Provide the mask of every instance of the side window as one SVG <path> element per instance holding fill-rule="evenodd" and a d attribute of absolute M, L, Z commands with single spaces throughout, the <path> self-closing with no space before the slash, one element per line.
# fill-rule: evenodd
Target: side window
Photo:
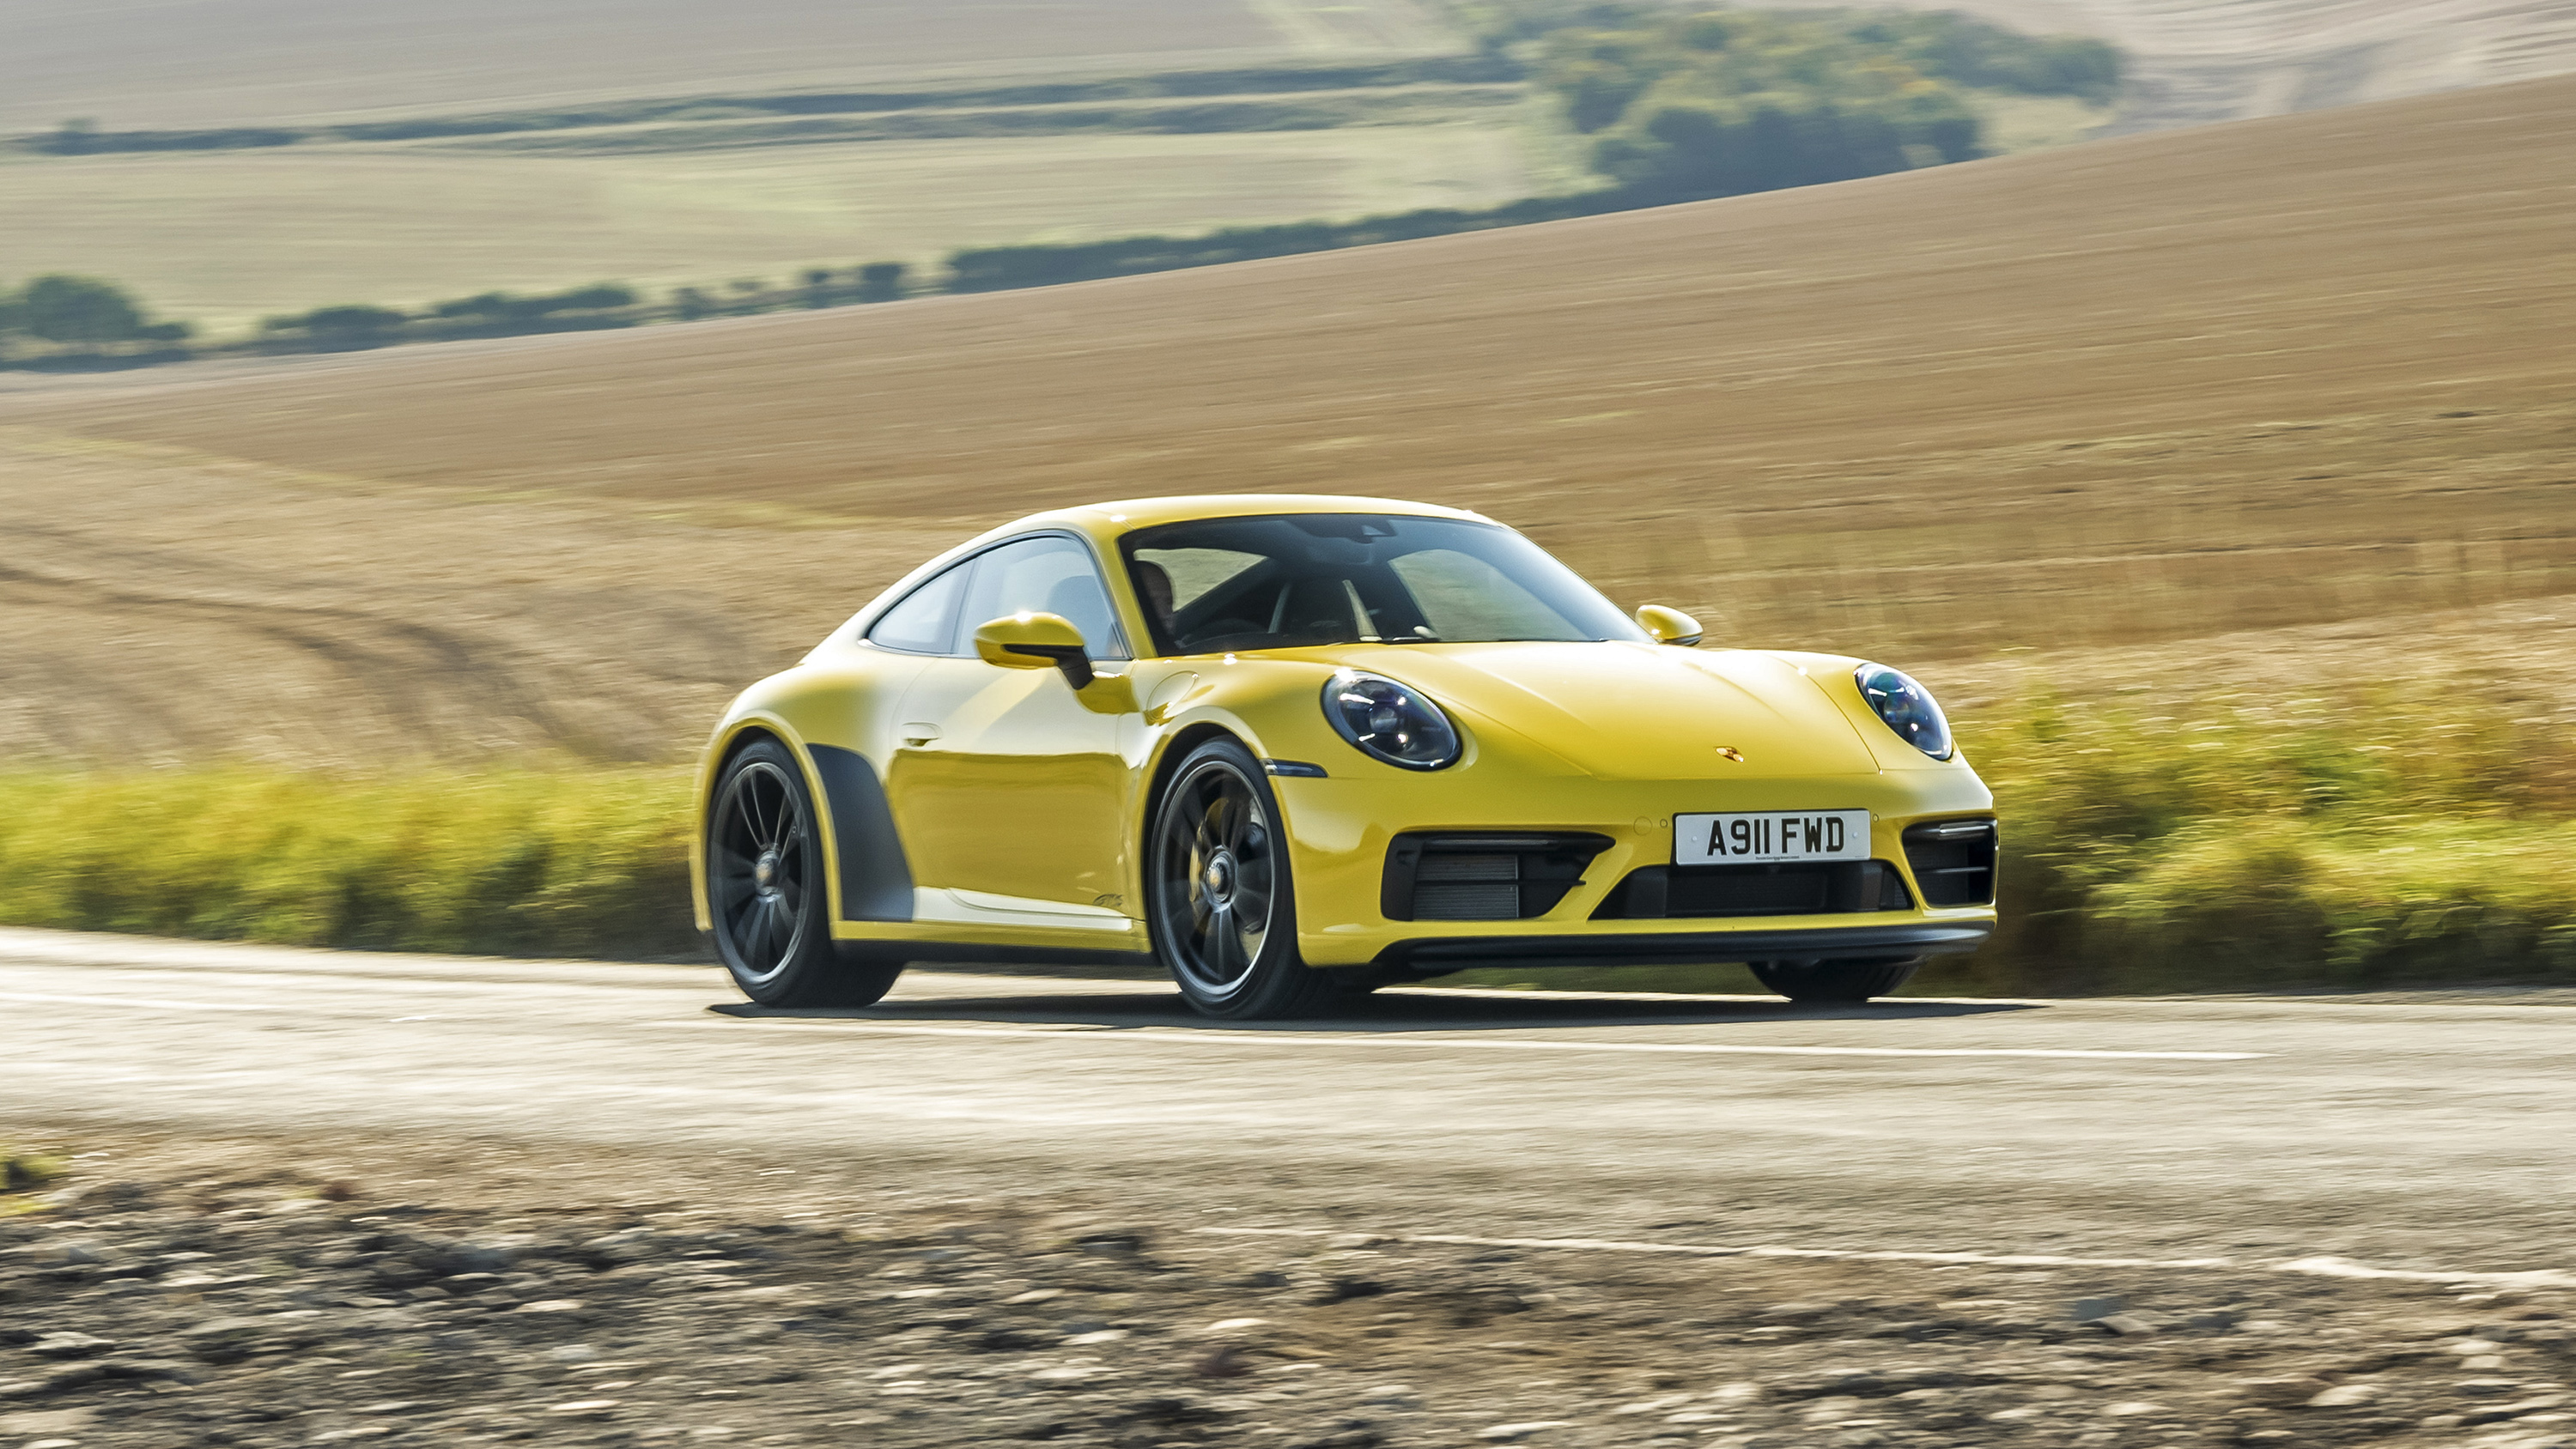
<path fill-rule="evenodd" d="M 1066 537 L 1039 537 L 1013 542 L 980 555 L 961 616 L 961 630 L 970 631 L 989 621 L 1025 610 L 1058 614 L 1080 629 L 1089 655 L 1096 659 L 1124 659 L 1129 657 L 1106 590 L 1088 548 Z"/>
<path fill-rule="evenodd" d="M 958 616 L 957 603 L 973 564 L 971 560 L 951 568 L 924 583 L 880 617 L 868 632 L 867 639 L 883 647 L 915 653 L 945 654 L 953 651 Z"/>

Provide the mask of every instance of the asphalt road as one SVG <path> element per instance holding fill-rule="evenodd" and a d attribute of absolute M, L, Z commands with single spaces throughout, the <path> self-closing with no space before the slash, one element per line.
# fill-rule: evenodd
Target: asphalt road
<path fill-rule="evenodd" d="M 764 1016 L 707 968 L 333 953 L 0 930 L 0 1133 L 151 1131 L 276 1138 L 334 1135 L 443 1151 L 460 1140 L 692 1158 L 724 1153 L 745 1175 L 805 1173 L 927 1192 L 1026 1192 L 1211 1214 L 1210 1223 L 1852 1249 L 2273 1261 L 2321 1254 L 2430 1271 L 2576 1269 L 2576 1006 L 2277 1000 L 1938 1001 L 1819 1012 L 1759 997 L 1636 997 L 1411 990 L 1383 993 L 1342 1021 L 1252 1028 L 1201 1023 L 1152 984 L 920 972 L 868 1011 Z"/>

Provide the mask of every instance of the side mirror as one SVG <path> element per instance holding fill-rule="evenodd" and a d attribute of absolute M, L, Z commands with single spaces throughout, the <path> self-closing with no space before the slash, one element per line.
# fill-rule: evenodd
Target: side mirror
<path fill-rule="evenodd" d="M 1659 605 L 1645 605 L 1637 609 L 1635 618 L 1655 642 L 1660 645 L 1695 646 L 1703 640 L 1704 632 L 1700 624 L 1690 616 L 1678 610 Z"/>
<path fill-rule="evenodd" d="M 980 625 L 974 632 L 975 652 L 986 662 L 1003 668 L 1026 669 L 1054 667 L 1062 671 L 1069 684 L 1078 692 L 1092 684 L 1095 677 L 1079 629 L 1059 614 L 1024 611 Z"/>

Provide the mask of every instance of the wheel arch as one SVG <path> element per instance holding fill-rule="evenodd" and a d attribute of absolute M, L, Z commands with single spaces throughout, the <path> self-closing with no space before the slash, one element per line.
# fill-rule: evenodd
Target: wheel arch
<path fill-rule="evenodd" d="M 1139 808 L 1135 826 L 1139 846 L 1138 861 L 1139 883 L 1141 887 L 1143 868 L 1143 847 L 1155 813 L 1177 767 L 1188 755 L 1213 739 L 1228 739 L 1260 758 L 1257 750 L 1241 731 L 1215 719 L 1200 719 L 1185 725 L 1169 734 L 1161 743 L 1148 774 L 1145 787 L 1139 794 Z"/>
<path fill-rule="evenodd" d="M 706 886 L 706 847 L 714 792 L 732 761 L 750 746 L 764 741 L 781 746 L 795 763 L 811 800 L 819 804 L 828 798 L 811 754 L 786 721 L 760 712 L 724 722 L 709 743 L 695 787 L 689 848 L 691 893 L 696 926 L 700 932 L 712 931 L 714 923 Z M 829 807 L 814 810 L 816 832 L 822 846 L 828 920 L 837 919 L 839 908 L 838 851 Z"/>

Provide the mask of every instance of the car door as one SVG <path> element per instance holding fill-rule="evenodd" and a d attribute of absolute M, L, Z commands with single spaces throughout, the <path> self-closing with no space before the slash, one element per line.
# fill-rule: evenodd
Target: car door
<path fill-rule="evenodd" d="M 1089 545 L 1071 535 L 1047 534 L 1007 542 L 973 560 L 951 654 L 931 661 L 904 693 L 888 793 L 913 862 L 922 918 L 1042 925 L 1125 928 L 1123 804 L 1129 781 L 1117 744 L 1121 717 L 1088 709 L 1057 669 L 1000 669 L 972 655 L 972 634 L 979 624 L 1024 610 L 1061 614 L 1077 626 L 1094 661 L 1124 661 L 1129 655 Z"/>

